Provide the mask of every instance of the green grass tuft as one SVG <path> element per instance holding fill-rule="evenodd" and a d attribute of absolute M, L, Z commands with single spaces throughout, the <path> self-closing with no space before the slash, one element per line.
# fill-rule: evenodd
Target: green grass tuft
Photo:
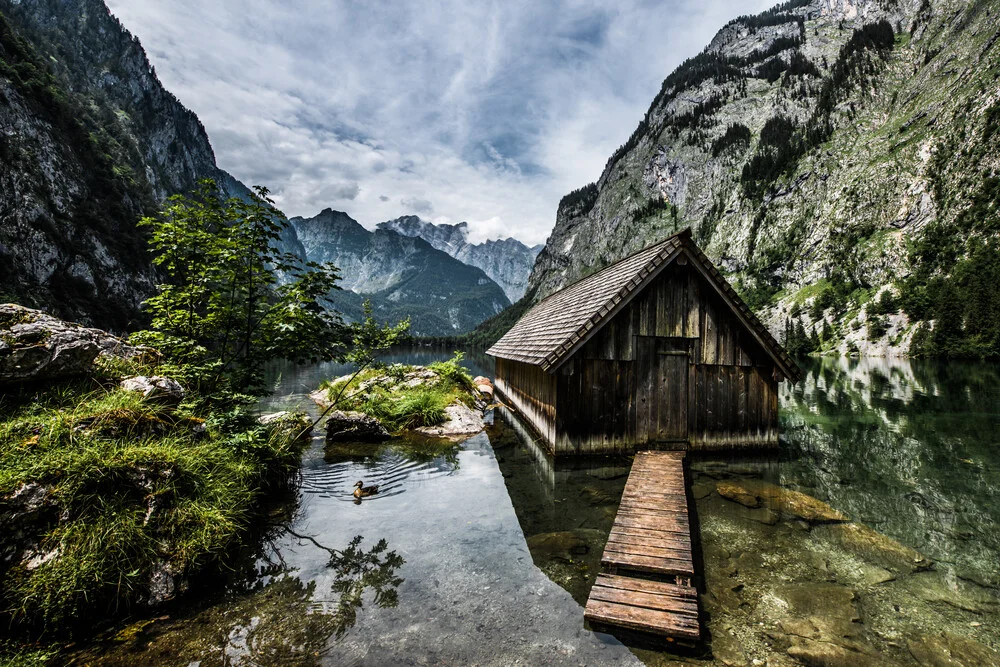
<path fill-rule="evenodd" d="M 155 570 L 166 565 L 175 573 L 192 574 L 213 563 L 222 561 L 247 529 L 262 490 L 274 479 L 293 471 L 299 449 L 286 430 L 262 426 L 250 415 L 229 418 L 227 425 L 243 422 L 237 430 L 222 430 L 196 416 L 144 401 L 140 394 L 78 382 L 34 392 L 27 390 L 0 398 L 0 522 L 15 521 L 24 534 L 13 547 L 19 556 L 3 575 L 0 594 L 12 619 L 18 623 L 43 623 L 50 629 L 70 628 L 92 615 L 121 613 L 147 597 Z M 10 519 L 11 513 L 26 512 L 13 495 L 31 488 L 41 487 L 41 497 L 26 518 Z"/>

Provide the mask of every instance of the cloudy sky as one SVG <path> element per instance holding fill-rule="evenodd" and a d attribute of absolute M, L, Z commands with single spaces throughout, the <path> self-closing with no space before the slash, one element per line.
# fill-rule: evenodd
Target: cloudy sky
<path fill-rule="evenodd" d="M 597 178 L 611 152 L 633 132 L 666 75 L 680 62 L 701 50 L 723 24 L 733 17 L 766 9 L 774 0 L 668 0 L 664 2 L 567 0 L 357 2 L 322 0 L 106 0 L 111 9 L 142 42 L 164 85 L 200 116 L 210 136 L 220 165 L 246 183 L 267 185 L 286 214 L 310 216 L 327 207 L 346 211 L 367 226 L 408 213 L 437 222 L 469 221 L 476 239 L 514 236 L 528 243 L 544 242 L 554 223 L 557 203 L 564 194 Z"/>

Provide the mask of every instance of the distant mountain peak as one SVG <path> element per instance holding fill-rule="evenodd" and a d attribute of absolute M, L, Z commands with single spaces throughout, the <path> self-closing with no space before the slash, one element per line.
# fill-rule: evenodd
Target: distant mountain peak
<path fill-rule="evenodd" d="M 511 302 L 515 302 L 524 295 L 528 278 L 541 247 L 531 248 L 514 238 L 491 240 L 476 244 L 469 243 L 469 224 L 465 221 L 455 224 L 436 224 L 423 220 L 417 216 L 403 216 L 377 225 L 378 229 L 392 231 L 405 236 L 421 238 L 434 247 L 472 266 L 479 268 L 500 285 Z"/>

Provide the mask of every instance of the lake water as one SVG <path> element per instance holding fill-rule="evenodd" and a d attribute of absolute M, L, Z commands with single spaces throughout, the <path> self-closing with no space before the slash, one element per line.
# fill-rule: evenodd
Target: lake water
<path fill-rule="evenodd" d="M 628 664 L 827 665 L 1000 664 L 1000 541 L 1000 366 L 825 358 L 805 361 L 806 379 L 782 390 L 782 448 L 777 455 L 736 460 L 691 457 L 695 525 L 704 573 L 702 603 L 712 651 L 682 656 L 625 644 L 584 627 L 582 613 L 629 469 L 629 460 L 605 459 L 552 463 L 514 417 L 498 409 L 489 430 L 458 445 L 395 441 L 360 456 L 354 451 L 327 448 L 319 432 L 305 455 L 295 497 L 271 517 L 274 527 L 220 594 L 147 625 L 135 640 L 97 644 L 76 657 L 79 664 L 274 665 L 624 665 Z M 284 370 L 263 410 L 310 409 L 307 393 L 346 368 L 327 365 Z M 419 349 L 396 352 L 386 360 L 423 364 L 450 356 L 446 350 Z M 811 514 L 819 502 L 848 516 L 852 522 L 821 523 Z M 379 495 L 355 503 L 350 491 L 357 480 L 381 485 Z M 472 373 L 492 376 L 490 359 L 472 354 L 465 360 Z"/>

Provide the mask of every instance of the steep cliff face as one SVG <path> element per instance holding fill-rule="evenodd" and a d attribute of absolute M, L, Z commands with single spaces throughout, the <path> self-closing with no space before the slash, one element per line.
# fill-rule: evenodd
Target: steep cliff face
<path fill-rule="evenodd" d="M 341 271 L 341 290 L 330 294 L 335 306 L 350 319 L 360 318 L 362 300 L 369 299 L 379 320 L 393 321 L 411 317 L 411 334 L 425 336 L 455 335 L 466 332 L 511 305 L 502 289 L 481 270 L 468 265 L 433 247 L 423 239 L 399 234 L 388 229 L 369 231 L 345 213 L 326 209 L 313 218 L 293 217 L 282 241 L 283 248 L 313 262 L 333 262 Z"/>
<path fill-rule="evenodd" d="M 463 222 L 456 225 L 431 223 L 414 216 L 406 216 L 378 224 L 379 228 L 393 231 L 406 236 L 422 238 L 436 248 L 465 263 L 483 270 L 489 277 L 500 285 L 512 303 L 524 296 L 529 275 L 542 246 L 529 247 L 514 238 L 491 240 L 476 244 L 469 243 L 468 223 Z"/>
<path fill-rule="evenodd" d="M 812 339 L 808 346 L 876 354 L 908 351 L 915 333 L 924 345 L 930 326 L 945 317 L 943 290 L 966 256 L 969 241 L 995 242 L 999 160 L 1000 7 L 994 2 L 927 0 L 792 0 L 759 16 L 738 18 L 723 28 L 707 48 L 669 75 L 637 130 L 609 160 L 598 182 L 567 195 L 559 205 L 555 227 L 536 263 L 527 287 L 539 298 L 684 227 L 691 226 L 700 244 L 780 338 Z M 923 271 L 929 305 L 907 302 L 908 294 L 924 289 L 910 278 Z M 951 239 L 942 259 L 934 239 Z"/>
<path fill-rule="evenodd" d="M 242 194 L 247 188 L 217 168 L 208 138 L 197 117 L 161 86 L 138 41 L 119 24 L 101 0 L 0 0 L 0 289 L 0 298 L 52 309 L 59 315 L 121 330 L 134 321 L 141 300 L 151 293 L 156 280 L 147 254 L 144 235 L 134 223 L 168 195 L 191 190 L 199 178 L 215 177 L 230 194 Z"/>

